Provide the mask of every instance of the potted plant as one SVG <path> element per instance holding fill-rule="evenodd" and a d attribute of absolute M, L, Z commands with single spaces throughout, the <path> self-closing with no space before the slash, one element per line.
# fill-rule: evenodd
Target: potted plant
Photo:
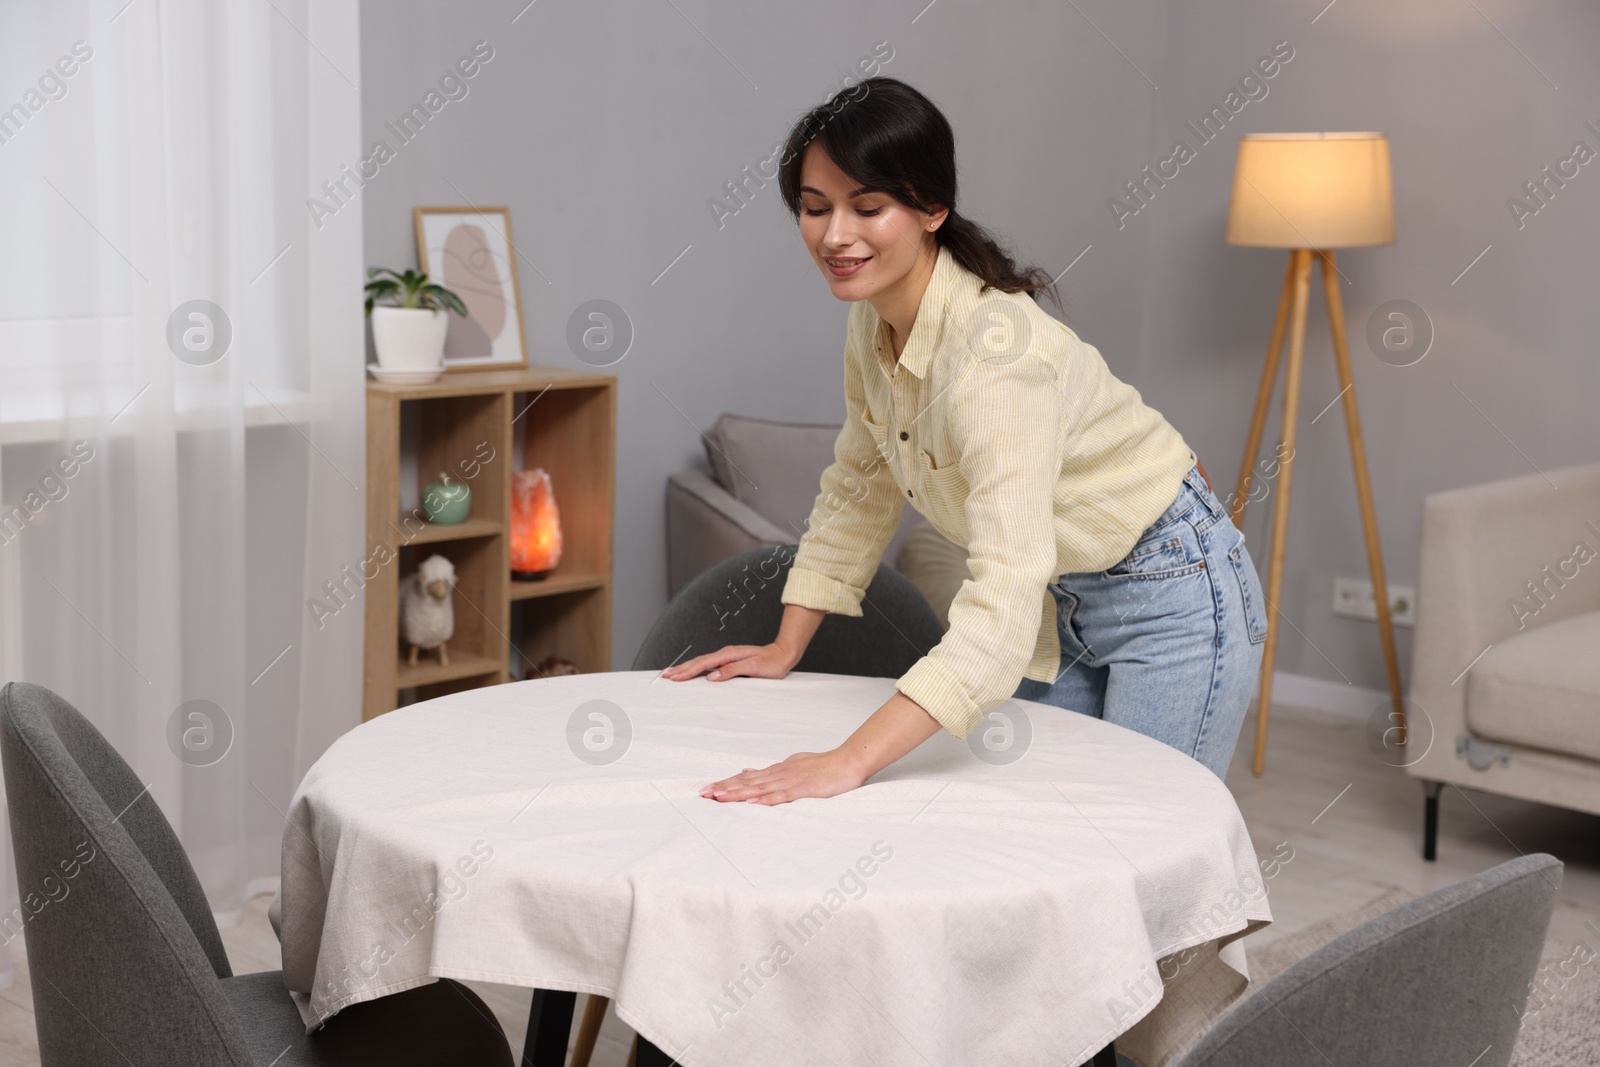
<path fill-rule="evenodd" d="M 426 272 L 408 269 L 402 273 L 386 268 L 369 268 L 365 305 L 366 314 L 372 319 L 373 335 L 379 365 L 388 370 L 427 370 L 441 367 L 448 322 L 446 309 L 465 317 L 468 309 L 456 293 L 442 286 L 429 282 Z"/>

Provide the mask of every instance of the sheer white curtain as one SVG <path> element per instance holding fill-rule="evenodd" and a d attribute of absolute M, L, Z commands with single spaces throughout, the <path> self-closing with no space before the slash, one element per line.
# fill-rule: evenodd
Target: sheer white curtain
<path fill-rule="evenodd" d="M 341 590 L 344 606 L 319 626 L 306 604 L 364 553 L 364 417 L 361 220 L 359 200 L 315 223 L 305 201 L 359 158 L 358 0 L 59 0 L 0 6 L 0 288 L 0 678 L 47 685 L 89 716 L 138 773 L 179 833 L 223 924 L 250 895 L 275 888 L 286 803 L 304 771 L 333 739 L 360 720 L 362 606 L 355 590 Z M 7 983 L 34 886 L 16 884 L 7 814 L 0 879 L 0 984 Z"/>

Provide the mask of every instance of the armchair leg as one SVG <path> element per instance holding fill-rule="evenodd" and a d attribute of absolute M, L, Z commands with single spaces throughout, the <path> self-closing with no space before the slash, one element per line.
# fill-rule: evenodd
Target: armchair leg
<path fill-rule="evenodd" d="M 524 1049 L 519 1067 L 561 1067 L 565 1064 L 576 998 L 576 992 L 536 989 L 533 994 Z"/>
<path fill-rule="evenodd" d="M 1425 795 L 1425 818 L 1423 852 L 1423 860 L 1431 862 L 1436 860 L 1439 806 L 1439 797 L 1445 784 L 1441 782 L 1427 781 L 1424 783 Z"/>

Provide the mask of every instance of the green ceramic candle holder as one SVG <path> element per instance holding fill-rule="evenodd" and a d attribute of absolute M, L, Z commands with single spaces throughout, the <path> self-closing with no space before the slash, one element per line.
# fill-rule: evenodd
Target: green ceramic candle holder
<path fill-rule="evenodd" d="M 469 517 L 471 502 L 470 488 L 464 483 L 456 482 L 447 484 L 435 482 L 424 487 L 422 495 L 423 510 L 431 523 L 443 525 L 462 523 Z"/>

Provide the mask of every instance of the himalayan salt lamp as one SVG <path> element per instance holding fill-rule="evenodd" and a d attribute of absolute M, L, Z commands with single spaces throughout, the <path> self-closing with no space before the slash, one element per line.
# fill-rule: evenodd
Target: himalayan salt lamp
<path fill-rule="evenodd" d="M 510 561 L 513 580 L 542 580 L 559 563 L 562 551 L 562 537 L 558 511 L 549 474 L 541 468 L 512 472 L 512 508 L 510 542 Z"/>

